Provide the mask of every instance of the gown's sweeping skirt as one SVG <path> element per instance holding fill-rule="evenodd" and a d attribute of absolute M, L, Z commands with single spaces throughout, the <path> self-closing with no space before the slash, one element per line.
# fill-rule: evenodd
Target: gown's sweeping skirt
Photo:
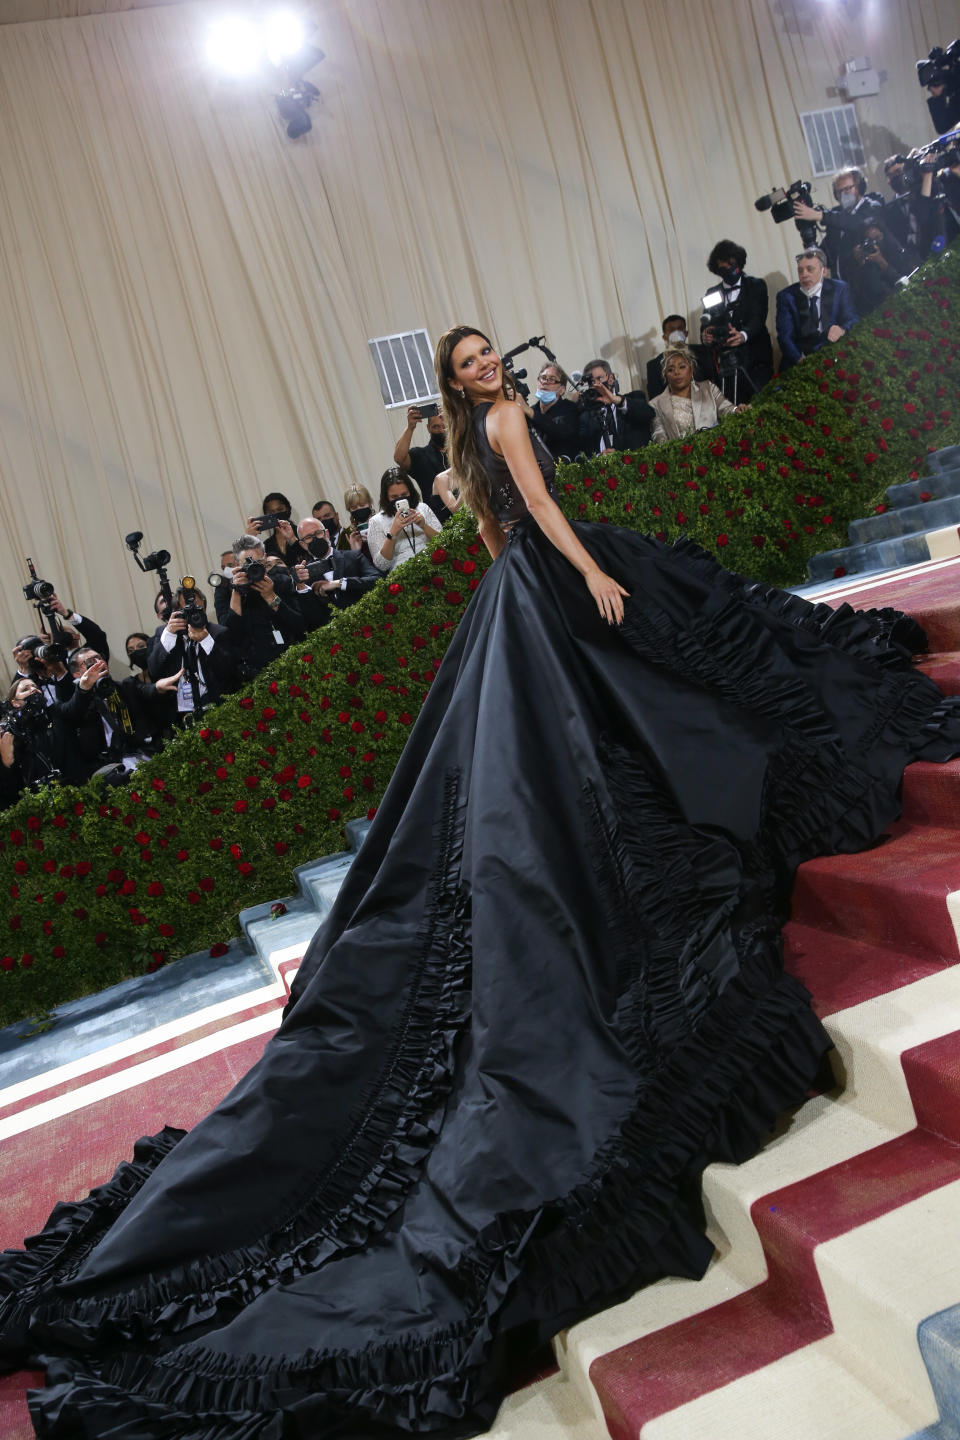
<path fill-rule="evenodd" d="M 869 846 L 895 816 L 904 764 L 960 751 L 959 707 L 910 666 L 923 632 L 895 612 L 834 611 L 729 574 L 688 541 L 669 547 L 615 527 L 574 525 L 583 545 L 632 592 L 622 629 L 605 625 L 579 576 L 529 521 L 518 526 L 461 621 L 366 842 L 297 976 L 292 1006 L 263 1058 L 213 1113 L 186 1135 L 170 1129 L 137 1145 L 133 1159 L 85 1201 L 57 1206 L 44 1232 L 1 1260 L 5 1361 L 46 1365 L 48 1383 L 29 1403 L 38 1435 L 122 1440 L 236 1440 L 474 1434 L 492 1422 L 516 1354 L 662 1274 L 699 1277 L 712 1254 L 702 1224 L 699 1177 L 707 1162 L 749 1157 L 785 1107 L 803 1102 L 829 1043 L 801 985 L 782 971 L 780 933 L 794 867 L 805 858 Z"/>

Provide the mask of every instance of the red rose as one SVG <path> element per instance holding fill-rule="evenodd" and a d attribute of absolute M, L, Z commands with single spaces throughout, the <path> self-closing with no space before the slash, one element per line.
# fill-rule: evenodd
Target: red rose
<path fill-rule="evenodd" d="M 660 476 L 662 476 L 668 473 L 668 467 L 666 463 L 662 461 L 657 461 L 654 466 L 654 473 Z"/>
<path fill-rule="evenodd" d="M 230 853 L 235 860 L 239 860 L 242 855 L 242 845 L 236 842 L 230 845 Z"/>
<path fill-rule="evenodd" d="M 15 968 L 16 961 L 12 956 L 6 955 L 0 958 L 0 969 L 9 972 Z"/>
<path fill-rule="evenodd" d="M 212 892 L 214 888 L 214 880 L 210 877 L 204 877 L 199 880 L 198 885 L 200 890 L 206 893 Z"/>
<path fill-rule="evenodd" d="M 283 841 L 275 841 L 274 846 L 275 851 L 278 855 L 282 855 L 286 853 L 289 847 L 287 843 Z"/>
<path fill-rule="evenodd" d="M 332 821 L 339 819 L 341 812 L 335 807 L 331 807 L 328 811 L 328 818 Z"/>
<path fill-rule="evenodd" d="M 155 881 L 149 884 L 147 888 L 147 894 L 152 897 L 162 896 L 164 893 L 164 888 L 161 882 Z"/>
<path fill-rule="evenodd" d="M 59 890 L 54 893 L 53 898 L 55 904 L 62 905 L 65 901 L 67 897 L 66 892 Z"/>
<path fill-rule="evenodd" d="M 227 953 L 229 946 L 223 942 L 217 942 L 209 948 L 209 952 L 210 956 L 215 958 L 223 955 Z"/>
<path fill-rule="evenodd" d="M 251 862 L 246 861 L 242 861 L 237 864 L 237 869 L 240 875 L 245 877 L 251 873 L 252 873 L 254 867 Z"/>
<path fill-rule="evenodd" d="M 833 574 L 834 578 L 840 578 L 844 577 L 847 573 L 845 567 L 840 566 L 834 569 Z"/>
<path fill-rule="evenodd" d="M 721 547 L 726 546 L 729 542 L 729 535 L 722 533 L 716 537 L 716 544 Z"/>
<path fill-rule="evenodd" d="M 877 452 L 868 451 L 864 456 L 864 462 L 867 464 L 874 464 L 879 457 Z M 884 507 L 877 507 L 883 510 Z"/>
<path fill-rule="evenodd" d="M 758 534 L 752 537 L 752 542 L 755 547 L 760 548 L 764 546 L 766 542 L 766 536 Z"/>
<path fill-rule="evenodd" d="M 398 717 L 399 724 L 408 725 L 412 723 L 412 719 L 408 712 L 401 712 Z"/>
<path fill-rule="evenodd" d="M 446 602 L 451 605 L 457 605 L 462 604 L 463 600 L 462 593 L 455 591 L 451 591 L 446 594 L 445 597 Z"/>
<path fill-rule="evenodd" d="M 448 557 L 446 551 L 442 548 L 438 548 L 431 553 L 431 561 L 435 564 L 440 565 L 446 562 Z M 391 586 L 391 593 L 396 593 Z"/>
<path fill-rule="evenodd" d="M 135 841 L 139 846 L 144 846 L 150 843 L 150 835 L 143 831 L 138 831 L 135 836 Z"/>
<path fill-rule="evenodd" d="M 251 709 L 253 706 L 253 698 L 249 696 L 244 696 L 239 702 L 240 708 L 247 709 Z"/>
<path fill-rule="evenodd" d="M 210 848 L 213 850 L 218 851 L 222 848 L 223 842 L 222 837 L 213 837 L 208 843 Z"/>
<path fill-rule="evenodd" d="M 59 959 L 64 958 L 66 953 L 65 948 L 62 944 L 58 944 L 53 948 L 52 953 L 53 957 Z"/>
<path fill-rule="evenodd" d="M 301 789 L 307 789 L 312 783 L 312 777 L 307 774 L 301 774 L 297 780 L 297 786 Z"/>

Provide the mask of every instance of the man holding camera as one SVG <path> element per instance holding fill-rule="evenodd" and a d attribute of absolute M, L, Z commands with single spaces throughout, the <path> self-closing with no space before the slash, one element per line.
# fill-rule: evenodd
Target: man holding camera
<path fill-rule="evenodd" d="M 753 389 L 760 390 L 773 375 L 773 352 L 767 325 L 769 302 L 767 284 L 762 278 L 745 274 L 747 255 L 745 248 L 728 238 L 716 243 L 707 259 L 707 269 L 720 280 L 720 305 L 701 317 L 701 344 L 711 347 L 718 375 L 718 383 L 728 399 L 734 400 L 732 377 L 737 368 L 744 373 Z M 738 385 L 736 399 L 743 399 Z"/>
<path fill-rule="evenodd" d="M 441 525 L 449 518 L 450 512 L 434 489 L 437 476 L 448 469 L 445 422 L 436 403 L 409 407 L 407 414 L 407 427 L 397 442 L 394 451 L 394 463 L 405 474 L 409 474 L 416 483 L 421 495 L 427 498 Z M 426 445 L 411 448 L 411 440 L 420 420 L 425 420 L 429 439 Z"/>
<path fill-rule="evenodd" d="M 239 683 L 239 668 L 236 654 L 226 627 L 206 620 L 206 596 L 194 587 L 186 591 L 180 589 L 175 596 L 177 606 L 163 627 L 159 628 L 147 658 L 149 677 L 155 682 L 177 676 L 176 707 L 180 724 L 206 706 L 216 703 Z"/>
<path fill-rule="evenodd" d="M 642 389 L 620 394 L 617 378 L 606 361 L 600 358 L 589 361 L 583 368 L 581 383 L 581 413 L 578 427 L 583 454 L 596 455 L 607 449 L 632 450 L 649 445 L 655 412 L 648 403 Z"/>
<path fill-rule="evenodd" d="M 310 560 L 293 568 L 299 584 L 297 596 L 308 631 L 329 622 L 331 609 L 345 609 L 367 594 L 380 577 L 376 568 L 361 550 L 340 550 L 333 548 L 327 527 L 316 519 L 304 519 L 297 527 L 297 538 L 309 553 Z"/>
<path fill-rule="evenodd" d="M 862 238 L 855 246 L 853 252 L 854 267 L 850 273 L 850 288 L 852 303 L 857 314 L 862 317 L 868 314 L 892 294 L 899 279 L 908 274 L 912 267 L 905 251 L 895 238 L 889 234 L 880 219 L 871 217 L 866 221 Z"/>
<path fill-rule="evenodd" d="M 306 626 L 297 601 L 293 581 L 288 571 L 278 561 L 268 568 L 263 544 L 255 535 L 245 534 L 233 544 L 234 562 L 229 605 L 225 613 L 224 622 L 238 656 L 243 678 L 251 679 L 283 652 L 287 645 L 305 637 Z"/>
<path fill-rule="evenodd" d="M 814 351 L 840 339 L 859 318 L 853 308 L 849 288 L 845 283 L 825 276 L 826 257 L 823 251 L 810 246 L 796 257 L 798 282 L 778 292 L 776 299 L 777 332 L 782 354 L 781 370 L 786 370 Z"/>
<path fill-rule="evenodd" d="M 832 187 L 836 205 L 830 210 L 798 200 L 793 203 L 794 218 L 822 226 L 825 232 L 822 246 L 832 278 L 846 282 L 854 265 L 853 250 L 861 238 L 864 223 L 872 211 L 882 209 L 883 201 L 880 195 L 868 192 L 866 179 L 859 167 L 851 167 L 836 173 Z"/>

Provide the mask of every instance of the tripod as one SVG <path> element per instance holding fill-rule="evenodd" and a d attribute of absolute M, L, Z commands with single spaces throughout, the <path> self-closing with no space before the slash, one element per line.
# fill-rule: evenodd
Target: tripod
<path fill-rule="evenodd" d="M 741 377 L 751 396 L 757 394 L 758 388 L 739 358 L 736 350 L 713 348 L 714 361 L 719 382 L 719 387 L 727 399 L 734 405 L 739 404 L 739 384 Z"/>

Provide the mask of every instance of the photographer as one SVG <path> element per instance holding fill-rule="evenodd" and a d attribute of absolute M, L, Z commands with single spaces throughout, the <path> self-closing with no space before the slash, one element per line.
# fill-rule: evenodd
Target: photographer
<path fill-rule="evenodd" d="M 287 645 L 303 638 L 307 630 L 297 602 L 292 577 L 281 564 L 275 564 L 268 572 L 264 547 L 255 534 L 244 534 L 234 543 L 233 551 L 235 559 L 228 608 L 225 613 L 225 625 L 238 656 L 243 679 L 250 679 L 284 651 Z"/>
<path fill-rule="evenodd" d="M 226 627 L 206 620 L 206 595 L 194 588 L 188 591 L 179 590 L 176 597 L 178 606 L 158 633 L 148 655 L 148 669 L 151 680 L 158 682 L 176 678 L 176 716 L 181 723 L 196 710 L 198 699 L 202 706 L 216 703 L 239 684 L 239 667 L 235 650 Z"/>
<path fill-rule="evenodd" d="M 742 246 L 727 238 L 716 243 L 706 261 L 709 272 L 719 278 L 724 310 L 717 316 L 705 315 L 701 318 L 701 344 L 711 347 L 721 389 L 726 386 L 731 372 L 737 366 L 743 370 L 756 391 L 761 389 L 773 375 L 773 352 L 767 325 L 769 302 L 767 285 L 763 279 L 745 274 L 747 252 Z"/>
<path fill-rule="evenodd" d="M 369 521 L 367 536 L 371 559 L 378 570 L 386 574 L 422 550 L 439 533 L 440 524 L 430 507 L 422 503 L 416 485 L 404 475 L 398 467 L 391 467 L 382 474 L 380 489 L 380 509 Z"/>
<path fill-rule="evenodd" d="M 298 599 L 308 630 L 327 623 L 330 617 L 330 607 L 345 609 L 366 594 L 380 578 L 377 569 L 361 550 L 335 550 L 331 544 L 331 538 L 325 526 L 316 519 L 303 520 L 298 527 L 298 537 L 310 556 L 310 561 L 297 566 L 294 572 L 303 589 L 298 589 Z"/>
<path fill-rule="evenodd" d="M 822 226 L 825 232 L 822 246 L 833 280 L 847 281 L 854 264 L 853 249 L 861 237 L 864 223 L 870 213 L 883 207 L 882 196 L 868 192 L 866 179 L 859 167 L 850 167 L 837 173 L 832 184 L 834 199 L 838 203 L 830 210 L 795 200 L 793 208 L 795 218 Z"/>
<path fill-rule="evenodd" d="M 354 551 L 361 551 L 367 559 L 371 559 L 367 539 L 369 522 L 374 512 L 373 498 L 365 486 L 354 485 L 344 493 L 344 504 L 349 520 L 346 532 L 349 548 Z"/>
<path fill-rule="evenodd" d="M 73 684 L 73 696 L 66 703 L 64 717 L 72 734 L 72 746 L 76 749 L 77 765 L 84 780 L 106 765 L 120 765 L 129 772 L 150 753 L 150 724 L 140 704 L 138 695 L 130 688 L 125 694 L 109 674 L 105 658 L 90 647 L 83 646 L 71 652 L 67 660 Z M 81 706 L 78 697 L 90 690 L 90 703 Z"/>
<path fill-rule="evenodd" d="M 899 279 L 910 272 L 911 266 L 905 251 L 887 231 L 879 219 L 869 218 L 865 224 L 863 238 L 853 249 L 854 266 L 849 281 L 853 306 L 858 315 L 863 317 L 888 298 L 895 289 Z"/>
<path fill-rule="evenodd" d="M 548 361 L 541 368 L 537 377 L 537 387 L 532 406 L 524 406 L 531 426 L 540 435 L 555 461 L 573 458 L 579 451 L 580 413 L 578 401 L 567 399 L 565 393 L 571 382 L 565 371 L 556 363 Z M 445 471 L 441 498 L 450 492 L 445 489 L 446 476 Z M 447 510 L 452 513 L 450 505 L 446 505 Z"/>
<path fill-rule="evenodd" d="M 717 382 L 716 368 L 711 350 L 705 345 L 689 344 L 686 319 L 678 314 L 665 316 L 662 322 L 662 337 L 664 349 L 647 363 L 646 380 L 646 393 L 648 401 L 652 404 L 656 396 L 662 394 L 666 388 L 663 369 L 663 360 L 668 347 L 678 345 L 686 346 L 694 358 L 698 379 Z"/>
<path fill-rule="evenodd" d="M 640 448 L 650 443 L 651 426 L 656 414 L 640 389 L 620 395 L 617 379 L 607 362 L 602 359 L 588 361 L 583 369 L 581 383 L 581 411 L 579 423 L 580 448 L 584 454 L 596 455 L 607 449 L 630 450 Z"/>
<path fill-rule="evenodd" d="M 822 250 L 811 246 L 796 256 L 798 282 L 779 291 L 776 298 L 777 333 L 782 353 L 781 369 L 786 370 L 814 351 L 840 339 L 859 318 L 853 308 L 848 285 L 825 276 L 826 256 Z"/>
<path fill-rule="evenodd" d="M 68 783 L 82 784 L 88 776 L 72 742 L 75 728 L 82 720 L 92 702 L 94 684 L 106 671 L 105 661 L 100 668 L 84 672 L 83 682 L 69 700 L 46 703 L 36 683 L 30 677 L 19 677 L 12 683 L 0 716 L 0 809 L 13 803 L 25 787 L 35 788 L 57 777 Z"/>
<path fill-rule="evenodd" d="M 48 636 L 23 636 L 15 643 L 12 653 L 16 668 L 14 679 L 30 679 L 36 683 L 48 705 L 57 700 L 60 683 L 65 679 L 69 680 L 65 661 L 68 650 L 75 643 L 79 643 L 79 638 L 73 631 L 63 631 L 63 640 L 51 641 Z"/>
<path fill-rule="evenodd" d="M 289 567 L 302 562 L 305 558 L 305 553 L 297 540 L 293 524 L 291 502 L 280 492 L 272 492 L 264 497 L 262 504 L 263 515 L 247 518 L 247 533 L 256 535 L 262 540 L 266 555 L 276 557 Z"/>
<path fill-rule="evenodd" d="M 407 414 L 407 427 L 396 443 L 394 454 L 394 463 L 403 473 L 411 475 L 421 495 L 429 495 L 436 503 L 436 517 L 442 525 L 450 514 L 434 490 L 436 476 L 448 468 L 445 422 L 441 413 L 424 416 L 420 407 L 415 405 L 409 408 Z M 411 448 L 411 440 L 418 423 L 425 419 L 429 439 L 426 445 Z"/>
<path fill-rule="evenodd" d="M 137 710 L 144 716 L 148 742 L 156 746 L 172 731 L 177 718 L 177 709 L 175 695 L 179 676 L 165 678 L 155 683 L 149 678 L 148 659 L 151 643 L 150 637 L 142 632 L 133 632 L 125 640 L 125 648 L 132 675 L 121 680 L 119 687 L 133 710 Z"/>

